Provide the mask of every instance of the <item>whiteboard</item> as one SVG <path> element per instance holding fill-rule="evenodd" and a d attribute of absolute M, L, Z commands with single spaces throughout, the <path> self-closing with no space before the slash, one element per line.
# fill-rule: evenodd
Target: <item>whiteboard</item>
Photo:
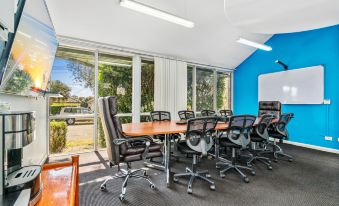
<path fill-rule="evenodd" d="M 279 72 L 259 75 L 258 80 L 258 101 L 279 101 L 283 104 L 323 104 L 324 96 L 324 68 L 321 64 L 320 66 L 316 66 Z"/>

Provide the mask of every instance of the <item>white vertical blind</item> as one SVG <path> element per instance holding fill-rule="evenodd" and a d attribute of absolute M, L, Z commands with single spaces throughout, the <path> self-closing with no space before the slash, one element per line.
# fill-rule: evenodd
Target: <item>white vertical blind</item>
<path fill-rule="evenodd" d="M 187 109 L 187 63 L 185 62 L 155 57 L 154 61 L 155 65 L 154 78 L 154 109 L 157 110 L 167 111 L 171 112 L 171 116 L 174 120 L 178 119 L 177 111 Z"/>
<path fill-rule="evenodd" d="M 133 80 L 132 87 L 132 122 L 136 122 L 136 123 L 140 122 L 141 98 L 141 59 L 139 55 L 134 55 L 133 58 L 133 63 L 132 76 Z"/>

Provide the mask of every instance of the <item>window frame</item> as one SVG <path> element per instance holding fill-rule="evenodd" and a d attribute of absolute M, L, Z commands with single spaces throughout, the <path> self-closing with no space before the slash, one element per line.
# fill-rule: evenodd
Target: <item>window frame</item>
<path fill-rule="evenodd" d="M 197 64 L 189 64 L 188 63 L 187 68 L 191 67 L 192 69 L 192 109 L 196 114 L 200 114 L 201 112 L 202 111 L 197 111 L 196 100 L 197 95 L 196 97 L 197 92 L 196 88 L 197 84 L 197 69 L 201 68 L 202 69 L 208 69 L 213 71 L 213 110 L 217 112 L 219 112 L 217 106 L 217 77 L 218 73 L 223 73 L 228 74 L 230 79 L 229 82 L 229 109 L 233 110 L 233 72 L 228 70 L 219 69 L 210 67 L 195 65 Z"/>

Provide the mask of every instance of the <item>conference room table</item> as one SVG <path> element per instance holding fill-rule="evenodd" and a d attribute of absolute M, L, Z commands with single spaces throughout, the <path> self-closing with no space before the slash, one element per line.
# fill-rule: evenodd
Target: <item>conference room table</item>
<path fill-rule="evenodd" d="M 166 173 L 166 181 L 168 188 L 170 183 L 170 138 L 171 134 L 186 133 L 187 129 L 187 124 L 177 124 L 178 121 L 171 120 L 173 121 L 162 121 L 150 122 L 132 123 L 122 124 L 122 130 L 126 136 L 132 136 L 155 135 L 165 135 L 164 144 L 164 166 L 157 165 L 158 169 L 160 166 Z M 224 130 L 228 128 L 228 122 L 218 122 L 215 128 L 215 130 L 219 131 Z M 260 120 L 260 118 L 257 118 L 254 124 L 255 126 Z M 219 158 L 217 148 L 216 149 L 216 154 L 215 158 Z M 150 163 L 148 166 L 153 167 Z M 277 120 L 272 121 L 276 122 Z"/>
<path fill-rule="evenodd" d="M 172 121 L 162 121 L 152 122 L 132 123 L 122 124 L 122 129 L 125 135 L 130 136 L 156 135 L 165 135 L 164 144 L 164 166 L 156 166 L 159 167 L 164 167 L 162 168 L 166 173 L 166 182 L 168 187 L 170 183 L 170 138 L 171 134 L 185 133 L 187 130 L 187 124 L 177 124 L 178 121 Z M 218 122 L 215 129 L 218 130 L 224 130 L 228 128 L 228 123 L 222 122 Z"/>

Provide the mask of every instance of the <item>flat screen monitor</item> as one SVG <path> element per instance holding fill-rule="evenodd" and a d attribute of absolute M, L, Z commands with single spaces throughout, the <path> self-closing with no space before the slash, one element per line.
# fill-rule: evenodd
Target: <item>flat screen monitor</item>
<path fill-rule="evenodd" d="M 54 28 L 46 5 L 44 0 L 29 0 L 24 4 L 20 20 L 16 30 L 14 38 L 11 46 L 9 55 L 0 87 L 0 92 L 21 95 L 37 95 L 36 91 L 43 91 L 47 89 L 50 74 L 56 51 L 58 45 Z"/>

